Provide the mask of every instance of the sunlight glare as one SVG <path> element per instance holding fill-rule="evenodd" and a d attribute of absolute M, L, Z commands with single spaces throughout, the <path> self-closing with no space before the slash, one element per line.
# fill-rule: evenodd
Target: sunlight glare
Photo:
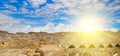
<path fill-rule="evenodd" d="M 104 28 L 104 26 L 103 22 L 104 22 L 102 18 L 95 15 L 86 15 L 84 16 L 79 18 L 76 22 L 76 27 L 81 31 L 86 32 L 90 32 L 100 30 L 103 28 Z"/>

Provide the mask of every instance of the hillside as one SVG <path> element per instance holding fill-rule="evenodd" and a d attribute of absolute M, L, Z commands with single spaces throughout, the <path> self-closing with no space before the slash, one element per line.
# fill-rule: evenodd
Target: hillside
<path fill-rule="evenodd" d="M 0 48 L 36 48 L 36 46 L 39 46 L 47 44 L 53 44 L 60 45 L 64 46 L 73 44 L 74 45 L 81 45 L 79 44 L 87 45 L 88 43 L 91 44 L 96 44 L 94 45 L 99 44 L 119 44 L 120 42 L 120 32 L 113 32 L 107 31 L 101 32 L 97 32 L 91 33 L 93 34 L 87 33 L 87 34 L 83 32 L 65 32 L 51 33 L 41 32 L 37 32 L 21 33 L 9 33 L 4 31 L 0 31 L 0 38 L 1 46 L 3 45 L 3 47 L 1 47 Z"/>

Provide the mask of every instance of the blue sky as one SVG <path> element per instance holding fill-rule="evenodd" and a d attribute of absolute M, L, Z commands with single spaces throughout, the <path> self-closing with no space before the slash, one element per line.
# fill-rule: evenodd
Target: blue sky
<path fill-rule="evenodd" d="M 11 32 L 28 32 L 33 31 L 38 32 L 42 31 L 49 32 L 53 32 L 70 31 L 78 31 L 75 28 L 74 24 L 78 18 L 81 19 L 81 17 L 87 14 L 97 15 L 98 16 L 102 18 L 105 18 L 105 21 L 103 21 L 107 27 L 103 27 L 104 29 L 111 30 L 119 30 L 120 28 L 120 0 L 0 0 L 0 30 Z"/>

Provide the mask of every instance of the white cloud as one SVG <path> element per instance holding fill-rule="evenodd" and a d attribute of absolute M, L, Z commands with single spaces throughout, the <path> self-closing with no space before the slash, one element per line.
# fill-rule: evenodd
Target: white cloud
<path fill-rule="evenodd" d="M 25 9 L 25 5 L 26 6 L 29 4 L 25 1 L 24 0 L 23 6 L 24 7 L 20 9 L 23 10 L 20 12 L 24 14 L 24 11 L 28 14 L 25 16 L 30 17 L 40 17 L 51 18 L 55 16 L 57 16 L 61 13 L 69 14 L 72 15 L 70 14 L 74 15 L 78 15 L 78 16 L 82 14 L 89 13 L 102 13 L 102 11 L 106 11 L 106 15 L 111 14 L 115 11 L 120 9 L 120 5 L 117 5 L 115 4 L 120 2 L 120 0 L 116 0 L 110 4 L 111 5 L 106 6 L 107 2 L 111 0 L 100 0 L 104 2 L 99 2 L 99 0 L 68 0 L 70 1 L 66 0 L 51 0 L 55 2 L 52 4 L 47 4 L 46 0 L 27 0 L 33 7 L 35 10 L 36 11 L 31 11 L 27 12 L 28 10 L 29 9 Z M 6 4 L 5 3 L 6 8 L 11 8 L 11 10 L 15 10 L 17 9 L 13 6 Z M 46 3 L 46 6 L 42 7 L 43 8 L 38 8 L 40 4 L 44 4 L 42 3 Z M 62 9 L 64 10 L 59 10 Z M 65 9 L 66 8 L 68 9 Z M 55 13 L 56 12 L 58 13 Z"/>
<path fill-rule="evenodd" d="M 0 15 L 0 30 L 7 31 L 12 33 L 21 32 L 26 32 L 24 33 L 28 32 L 32 32 L 30 31 L 37 32 L 47 32 L 51 33 L 56 32 L 78 32 L 79 30 L 82 31 L 75 26 L 77 25 L 71 24 L 68 25 L 64 24 L 61 23 L 56 26 L 55 27 L 54 23 L 50 22 L 48 23 L 44 26 L 32 27 L 30 24 L 33 22 L 30 23 L 29 21 L 22 19 L 24 20 L 19 19 L 15 19 L 5 15 L 1 14 Z M 109 30 L 114 31 L 114 32 L 119 30 L 120 29 L 114 28 L 108 28 L 110 29 L 107 28 L 107 30 Z M 21 24 L 22 20 L 23 21 L 27 22 L 25 24 Z M 106 29 L 102 29 L 102 30 L 106 30 Z"/>
<path fill-rule="evenodd" d="M 64 13 L 69 15 L 73 14 L 71 15 L 77 15 L 78 16 L 82 14 L 93 13 L 102 13 L 102 11 L 106 12 L 106 15 L 110 14 L 109 15 L 115 11 L 120 9 L 120 5 L 113 5 L 115 6 L 111 5 L 106 6 L 106 2 L 107 4 L 108 0 L 101 0 L 104 2 L 99 2 L 99 0 L 68 0 L 70 1 L 66 0 L 52 0 L 56 3 L 51 4 L 47 4 L 47 5 L 39 9 L 35 9 L 35 10 L 32 15 L 28 15 L 31 17 L 33 16 L 34 18 L 35 16 L 38 17 L 38 16 L 51 18 L 60 14 L 60 13 Z M 41 3 L 46 3 L 44 2 L 46 1 L 40 0 L 39 1 L 44 1 L 42 2 L 40 3 L 36 1 L 38 1 L 38 0 L 33 0 L 33 3 L 32 0 L 30 0 L 30 1 L 34 7 L 38 7 Z M 116 4 L 118 1 L 119 0 L 115 0 L 115 1 L 110 4 Z M 64 10 L 59 10 L 62 9 Z M 65 9 L 66 8 L 68 9 Z M 58 13 L 55 13 L 56 12 Z"/>
<path fill-rule="evenodd" d="M 4 4 L 4 7 L 14 11 L 18 10 L 16 8 L 16 7 L 8 4 Z"/>
<path fill-rule="evenodd" d="M 120 0 L 116 0 L 109 5 L 107 7 L 106 4 L 109 0 L 101 0 L 104 2 L 99 2 L 99 0 L 68 0 L 70 1 L 66 0 L 52 0 L 55 2 L 52 4 L 47 4 L 47 3 L 46 0 L 27 0 L 33 7 L 35 10 L 36 11 L 31 11 L 27 9 L 26 10 L 26 5 L 28 5 L 28 4 L 25 0 L 23 6 L 21 9 L 22 11 L 20 12 L 24 14 L 25 13 L 27 14 L 26 17 L 40 17 L 47 18 L 48 21 L 48 19 L 52 19 L 55 17 L 53 16 L 58 16 L 62 13 L 66 13 L 65 14 L 78 16 L 83 14 L 92 13 L 102 13 L 102 11 L 106 12 L 104 16 L 109 15 L 116 11 L 117 10 L 119 10 L 120 9 L 120 5 L 114 5 L 119 2 L 120 2 Z M 43 7 L 42 8 L 38 8 L 40 4 L 44 4 L 42 3 L 46 3 L 46 5 Z M 68 9 L 65 9 L 66 8 Z"/>
<path fill-rule="evenodd" d="M 9 10 L 1 10 L 0 12 L 3 13 L 8 14 L 10 14 L 15 13 Z"/>
<path fill-rule="evenodd" d="M 61 1 L 64 6 L 64 7 L 68 7 L 70 9 L 68 10 L 78 11 L 78 13 L 81 13 L 82 9 L 83 11 L 92 12 L 90 11 L 95 12 L 97 12 L 101 10 L 102 10 L 106 11 L 104 10 L 108 11 L 112 11 L 110 10 L 116 11 L 113 9 L 119 9 L 119 5 L 110 6 L 112 5 L 110 5 L 106 6 L 106 3 L 100 2 L 98 1 L 100 0 L 79 0 L 75 1 L 71 0 L 70 1 L 64 0 L 65 1 L 62 0 L 58 0 Z M 116 4 L 116 1 L 119 2 L 117 0 L 115 1 L 112 3 L 110 4 Z M 55 0 L 55 1 L 56 1 L 57 0 Z"/>
<path fill-rule="evenodd" d="M 60 24 L 56 26 L 55 27 L 53 23 L 48 23 L 46 26 L 42 27 L 36 27 L 31 29 L 31 31 L 38 32 L 47 32 L 51 33 L 56 32 L 66 32 L 73 31 L 76 30 L 72 28 L 73 26 L 74 25 L 69 25 L 61 24 L 60 22 Z"/>
<path fill-rule="evenodd" d="M 34 7 L 39 7 L 39 5 L 45 3 L 47 1 L 45 0 L 28 0 L 32 5 Z"/>
<path fill-rule="evenodd" d="M 20 8 L 21 11 L 18 13 L 23 13 L 24 14 L 30 12 L 24 7 Z"/>
<path fill-rule="evenodd" d="M 14 2 L 13 3 L 18 1 L 16 0 L 10 0 L 10 2 Z"/>
<path fill-rule="evenodd" d="M 23 1 L 23 6 L 27 6 L 29 4 L 25 1 Z"/>
<path fill-rule="evenodd" d="M 4 15 L 0 13 L 0 30 L 11 32 L 13 33 L 18 32 L 27 32 L 29 30 L 30 26 L 31 25 L 23 25 L 21 24 L 21 20 L 11 18 L 11 17 Z"/>
<path fill-rule="evenodd" d="M 46 3 L 46 0 L 26 0 L 29 1 L 31 5 L 32 5 L 35 10 L 36 11 L 28 11 L 24 6 L 28 5 L 25 1 L 24 4 L 23 8 L 21 8 L 21 12 L 24 13 L 28 13 L 28 15 L 26 16 L 31 17 L 42 17 L 46 19 L 42 20 L 48 24 L 45 26 L 35 27 L 31 27 L 29 23 L 28 24 L 26 20 L 26 25 L 23 25 L 19 22 L 21 22 L 21 20 L 17 20 L 2 14 L 0 14 L 1 18 L 0 19 L 1 23 L 0 21 L 0 29 L 5 30 L 11 32 L 20 32 L 18 31 L 25 32 L 33 31 L 37 32 L 41 31 L 50 32 L 54 32 L 69 31 L 77 31 L 76 27 L 75 29 L 74 26 L 75 25 L 71 25 L 59 24 L 56 26 L 54 26 L 54 23 L 47 23 L 51 20 L 55 20 L 54 19 L 55 16 L 59 16 L 60 13 L 64 13 L 70 15 L 81 16 L 82 14 L 86 14 L 90 13 L 98 15 L 103 11 L 105 11 L 108 13 L 103 14 L 102 18 L 103 17 L 107 16 L 109 15 L 115 11 L 120 9 L 120 5 L 114 5 L 119 2 L 120 2 L 120 0 L 115 0 L 115 1 L 111 3 L 111 5 L 106 6 L 106 3 L 110 0 L 101 0 L 104 2 L 99 2 L 99 0 L 68 0 L 70 1 L 66 0 L 52 0 L 56 3 L 51 4 L 47 4 L 47 5 L 39 9 L 35 8 L 38 7 L 39 7 L 40 4 Z M 6 8 L 11 8 L 11 10 L 15 10 L 17 9 L 13 6 L 6 4 L 5 5 Z M 111 25 L 113 21 L 111 19 L 110 21 L 107 17 L 108 21 L 107 19 L 105 22 L 109 22 L 107 21 L 111 22 Z M 70 18 L 66 18 L 64 17 L 61 19 L 68 19 Z M 59 10 L 62 9 L 64 10 Z M 68 9 L 65 9 L 66 8 Z M 110 19 L 110 16 L 109 17 Z M 4 18 L 6 19 L 3 19 Z M 6 21 L 7 20 L 9 21 Z"/>
<path fill-rule="evenodd" d="M 76 26 L 72 25 L 67 25 L 60 23 L 59 25 L 55 27 L 55 31 L 60 32 L 69 32 L 77 30 L 74 28 Z"/>
<path fill-rule="evenodd" d="M 25 22 L 25 24 L 21 24 L 21 21 L 25 21 L 24 20 L 11 18 L 11 17 L 4 15 L 0 13 L 0 30 L 6 31 L 14 33 L 19 32 L 28 32 L 32 31 L 37 32 L 56 32 L 67 31 L 71 31 L 73 26 L 71 25 L 60 24 L 56 26 L 55 27 L 54 23 L 47 23 L 47 25 L 43 26 L 35 27 L 31 27 L 29 21 L 26 21 L 25 19 L 26 24 Z M 27 23 L 28 23 L 28 24 L 27 25 Z"/>
<path fill-rule="evenodd" d="M 112 28 L 108 30 L 115 32 L 116 32 L 120 30 L 120 28 Z"/>

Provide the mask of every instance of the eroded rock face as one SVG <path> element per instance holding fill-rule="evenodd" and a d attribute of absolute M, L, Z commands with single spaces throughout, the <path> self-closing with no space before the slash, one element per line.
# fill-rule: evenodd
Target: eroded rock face
<path fill-rule="evenodd" d="M 7 55 L 12 56 L 97 56 L 95 55 L 103 56 L 103 55 L 107 56 L 108 54 L 112 56 L 118 54 L 116 55 L 120 56 L 120 37 L 119 39 L 120 35 L 120 32 L 110 32 L 106 31 L 101 33 L 97 35 L 93 34 L 92 36 L 87 36 L 83 34 L 85 33 L 79 32 L 81 33 L 71 32 L 64 32 L 54 33 L 38 32 L 21 33 L 14 33 L 16 34 L 6 32 L 4 31 L 0 31 L 0 56 L 9 56 Z M 83 49 L 84 50 L 87 50 L 85 51 L 84 52 L 83 54 Z"/>
<path fill-rule="evenodd" d="M 9 42 L 0 42 L 0 47 L 1 49 L 5 49 L 9 47 Z"/>
<path fill-rule="evenodd" d="M 98 40 L 95 42 L 93 40 L 93 42 L 89 40 L 91 42 L 88 42 L 88 40 L 85 40 L 83 35 L 85 34 L 81 32 L 80 33 L 72 32 L 64 32 L 52 33 L 40 32 L 36 32 L 22 33 L 18 32 L 20 33 L 14 33 L 16 34 L 6 32 L 4 31 L 0 31 L 0 48 L 4 49 L 8 48 L 11 49 L 15 49 L 13 48 L 18 49 L 24 49 L 24 48 L 28 49 L 26 48 L 30 49 L 28 48 L 32 49 L 37 48 L 42 46 L 40 45 L 54 44 L 58 45 L 62 45 L 64 48 L 64 45 L 68 45 L 68 46 L 72 44 L 72 45 L 76 44 L 74 45 L 78 44 L 76 45 L 82 45 L 93 44 L 95 47 L 97 43 L 98 44 L 103 44 L 101 45 L 107 44 L 111 44 L 113 45 L 118 44 L 119 46 L 120 42 L 119 38 L 120 36 L 120 32 L 116 32 L 104 31 L 101 33 L 100 31 L 100 34 L 96 36 L 92 36 L 92 38 L 97 38 L 94 40 Z M 98 46 L 100 45 L 97 45 Z"/>

